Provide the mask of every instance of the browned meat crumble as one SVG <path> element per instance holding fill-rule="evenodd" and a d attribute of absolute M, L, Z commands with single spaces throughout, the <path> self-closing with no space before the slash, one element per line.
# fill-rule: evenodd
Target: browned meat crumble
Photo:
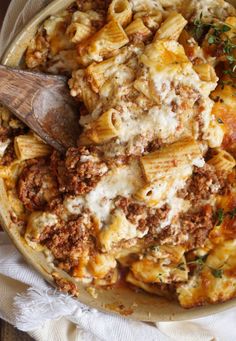
<path fill-rule="evenodd" d="M 27 166 L 25 167 L 20 176 L 18 182 L 18 194 L 20 199 L 28 210 L 32 211 L 37 210 L 42 210 L 46 208 L 49 203 L 59 195 L 58 186 L 57 181 L 55 177 L 52 173 L 50 167 L 45 159 L 38 159 L 29 161 Z"/>
<path fill-rule="evenodd" d="M 78 296 L 79 294 L 77 286 L 72 282 L 59 276 L 60 275 L 56 273 L 52 273 L 52 277 L 53 277 L 55 283 L 60 291 L 67 293 L 73 296 Z"/>
<path fill-rule="evenodd" d="M 214 226 L 215 220 L 215 215 L 210 204 L 202 207 L 196 212 L 189 210 L 188 212 L 180 214 L 179 221 L 177 225 L 173 225 L 169 226 L 162 230 L 158 237 L 161 243 L 162 244 L 166 244 L 183 245 L 189 250 L 204 246 L 207 236 Z"/>
<path fill-rule="evenodd" d="M 101 180 L 102 176 L 106 174 L 108 170 L 106 163 L 102 161 L 99 157 L 98 152 L 94 148 L 94 159 L 91 160 L 91 151 L 85 147 L 79 147 L 77 148 L 71 148 L 67 151 L 65 160 L 62 159 L 60 155 L 56 152 L 53 153 L 51 160 L 51 165 L 54 173 L 57 177 L 59 184 L 59 190 L 64 193 L 69 193 L 78 195 L 87 193 L 91 191 L 97 184 Z"/>
<path fill-rule="evenodd" d="M 212 194 L 216 194 L 223 191 L 228 185 L 228 183 L 226 175 L 217 173 L 214 167 L 210 165 L 206 164 L 202 168 L 194 167 L 194 171 L 192 177 L 188 180 L 184 189 L 179 191 L 178 194 L 179 197 L 189 200 L 193 203 L 197 203 L 201 200 L 208 200 Z"/>
<path fill-rule="evenodd" d="M 170 209 L 169 205 L 166 204 L 162 207 L 157 209 L 146 207 L 148 206 L 140 204 L 133 202 L 129 199 L 124 197 L 119 197 L 116 202 L 116 206 L 122 209 L 126 216 L 129 221 L 134 224 L 138 224 L 138 229 L 142 231 L 149 229 L 150 232 L 155 234 L 158 227 L 161 221 L 162 220 L 166 219 Z"/>
<path fill-rule="evenodd" d="M 88 212 L 85 212 L 72 220 L 66 222 L 62 221 L 52 227 L 46 227 L 40 237 L 40 240 L 43 245 L 47 246 L 54 256 L 59 267 L 64 270 L 69 271 L 78 264 L 79 258 L 85 250 L 89 249 L 94 250 L 95 246 L 96 225 L 93 220 L 91 216 Z"/>

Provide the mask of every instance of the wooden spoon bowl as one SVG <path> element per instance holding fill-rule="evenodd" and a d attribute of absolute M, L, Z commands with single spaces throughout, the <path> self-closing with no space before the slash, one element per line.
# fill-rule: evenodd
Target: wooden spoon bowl
<path fill-rule="evenodd" d="M 79 118 L 79 112 L 78 105 L 70 95 L 66 77 L 56 76 L 22 70 L 0 65 L 0 102 L 10 109 L 13 113 L 47 143 L 56 149 L 62 152 L 68 148 L 75 145 L 80 133 Z"/>

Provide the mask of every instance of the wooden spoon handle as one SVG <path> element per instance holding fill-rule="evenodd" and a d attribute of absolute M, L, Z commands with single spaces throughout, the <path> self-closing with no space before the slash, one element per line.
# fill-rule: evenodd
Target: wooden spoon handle
<path fill-rule="evenodd" d="M 24 113 L 28 113 L 31 109 L 32 99 L 37 91 L 42 86 L 34 81 L 32 85 L 31 77 L 33 76 L 29 75 L 26 79 L 19 70 L 14 70 L 9 68 L 5 66 L 0 65 L 0 99 L 1 103 L 5 105 L 10 109 L 17 112 Z"/>

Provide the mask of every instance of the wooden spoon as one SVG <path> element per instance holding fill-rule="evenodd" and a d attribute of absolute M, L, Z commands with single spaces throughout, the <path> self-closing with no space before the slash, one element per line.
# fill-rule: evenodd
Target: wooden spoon
<path fill-rule="evenodd" d="M 70 95 L 66 77 L 61 76 L 57 76 L 11 68 L 6 66 L 0 65 L 0 102 L 7 107 L 22 121 L 47 143 L 62 153 L 68 148 L 75 145 L 81 130 L 79 123 L 79 114 L 78 105 Z"/>

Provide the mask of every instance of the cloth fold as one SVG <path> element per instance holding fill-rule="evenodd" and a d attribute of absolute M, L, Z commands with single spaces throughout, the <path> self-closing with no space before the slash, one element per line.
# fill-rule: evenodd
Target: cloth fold
<path fill-rule="evenodd" d="M 124 319 L 118 316 L 99 312 L 86 306 L 69 296 L 55 291 L 44 281 L 36 271 L 26 264 L 21 256 L 11 243 L 5 233 L 0 232 L 0 317 L 22 330 L 27 331 L 36 341 L 145 341 L 169 341 L 173 340 L 180 341 L 236 341 L 236 308 L 213 316 L 190 321 L 176 322 L 160 322 L 153 325 Z M 0 36 L 0 56 L 10 42 L 28 21 L 42 8 L 50 2 L 50 0 L 12 0 L 5 18 Z"/>

